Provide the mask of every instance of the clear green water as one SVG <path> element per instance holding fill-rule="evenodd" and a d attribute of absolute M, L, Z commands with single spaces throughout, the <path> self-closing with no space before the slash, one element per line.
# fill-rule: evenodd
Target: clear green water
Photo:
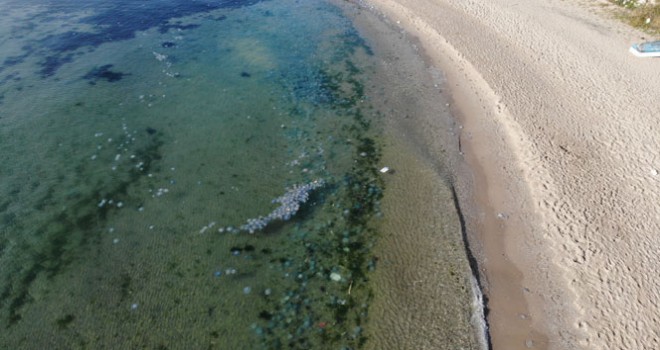
<path fill-rule="evenodd" d="M 0 69 L 0 349 L 357 349 L 389 344 L 422 344 L 404 333 L 404 340 L 390 341 L 405 329 L 417 329 L 421 335 L 430 321 L 443 329 L 428 337 L 450 349 L 453 343 L 477 348 L 467 320 L 471 314 L 468 271 L 451 194 L 438 194 L 431 203 L 410 203 L 412 224 L 384 228 L 380 206 L 388 176 L 408 176 L 413 183 L 425 168 L 417 165 L 386 175 L 379 173 L 383 159 L 422 157 L 438 172 L 427 188 L 450 186 L 444 148 L 424 137 L 452 137 L 451 122 L 438 105 L 438 91 L 415 47 L 400 33 L 383 22 L 355 21 L 371 41 L 364 40 L 344 13 L 327 0 L 98 0 L 90 4 L 74 0 L 0 0 Z M 416 273 L 415 264 L 398 267 L 397 254 L 379 261 L 373 249 L 380 235 L 392 235 L 405 247 L 431 231 L 442 266 L 428 267 L 442 284 L 441 300 L 428 308 L 437 314 L 403 312 L 405 320 L 376 320 L 369 329 L 369 307 L 398 294 L 407 297 L 405 283 Z M 394 278 L 389 290 L 370 281 L 376 268 Z M 406 188 L 392 186 L 388 194 L 405 192 L 413 199 L 422 184 L 412 183 Z M 367 335 L 388 331 L 383 325 L 394 325 L 395 331 L 368 343 Z M 392 310 L 407 308 L 407 300 L 392 299 Z M 391 146 L 394 135 L 405 139 L 406 146 Z M 458 276 L 442 272 L 463 266 Z M 418 208 L 441 208 L 428 215 Z M 430 228 L 430 223 L 446 223 L 443 229 Z M 372 314 L 387 315 L 374 306 Z M 434 130 L 417 134 L 420 127 Z"/>
<path fill-rule="evenodd" d="M 322 1 L 211 1 L 195 3 L 172 1 L 99 1 L 87 7 L 74 2 L 2 1 L 0 25 L 0 109 L 0 328 L 0 348 L 53 349 L 151 349 L 358 348 L 364 341 L 363 328 L 371 295 L 366 275 L 376 264 L 369 252 L 376 234 L 368 222 L 377 214 L 382 186 L 375 167 L 379 157 L 377 116 L 363 93 L 363 73 L 373 62 L 371 51 L 337 9 Z M 320 179 L 326 184 L 310 192 L 310 198 L 289 221 L 275 220 L 263 230 L 251 234 L 235 230 L 249 219 L 269 214 L 279 205 L 270 202 L 294 186 Z"/>

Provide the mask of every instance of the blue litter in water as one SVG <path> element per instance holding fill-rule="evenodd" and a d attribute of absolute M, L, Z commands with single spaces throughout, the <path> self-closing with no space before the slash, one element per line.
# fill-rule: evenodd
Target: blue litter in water
<path fill-rule="evenodd" d="M 222 271 L 215 271 L 214 274 L 215 277 L 219 277 L 222 276 Z"/>

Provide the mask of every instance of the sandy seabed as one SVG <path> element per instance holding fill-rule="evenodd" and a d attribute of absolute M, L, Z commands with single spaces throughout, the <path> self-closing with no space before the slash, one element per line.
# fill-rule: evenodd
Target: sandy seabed
<path fill-rule="evenodd" d="M 430 63 L 445 72 L 451 92 L 453 112 L 463 125 L 460 140 L 466 163 L 473 174 L 473 185 L 459 193 L 462 202 L 474 204 L 466 216 L 475 254 L 479 257 L 488 302 L 490 331 L 493 349 L 660 349 L 660 253 L 660 141 L 658 127 L 660 116 L 660 59 L 638 59 L 627 52 L 632 43 L 653 39 L 610 18 L 598 8 L 602 1 L 506 0 L 369 0 L 359 4 L 380 13 L 419 41 Z"/>

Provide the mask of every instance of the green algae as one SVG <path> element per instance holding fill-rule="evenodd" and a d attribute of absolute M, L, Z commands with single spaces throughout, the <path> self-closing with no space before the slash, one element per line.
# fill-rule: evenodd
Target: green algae
<path fill-rule="evenodd" d="M 92 192 L 85 195 L 79 194 L 73 196 L 73 201 L 66 210 L 61 211 L 36 229 L 35 235 L 40 238 L 42 243 L 37 246 L 31 248 L 33 256 L 31 263 L 10 277 L 0 295 L 0 301 L 8 304 L 7 329 L 22 319 L 20 311 L 25 304 L 31 302 L 30 289 L 33 282 L 42 274 L 49 279 L 57 277 L 80 255 L 80 251 L 86 249 L 91 241 L 98 244 L 100 232 L 111 212 L 118 209 L 107 206 L 100 207 L 96 204 L 103 197 L 122 199 L 127 197 L 129 188 L 134 185 L 150 171 L 155 161 L 161 158 L 159 150 L 163 143 L 160 137 L 153 137 L 144 148 L 138 149 L 136 153 L 144 162 L 143 170 L 131 169 L 127 178 L 121 181 L 107 185 L 102 182 L 98 182 Z M 36 208 L 44 208 L 48 206 L 55 190 L 52 186 L 43 198 L 37 202 Z M 82 165 L 77 165 L 76 169 L 82 169 Z M 87 177 L 80 177 L 83 181 Z"/>

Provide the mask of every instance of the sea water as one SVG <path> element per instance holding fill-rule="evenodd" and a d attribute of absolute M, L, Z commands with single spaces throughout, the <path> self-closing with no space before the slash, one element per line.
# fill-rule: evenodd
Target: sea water
<path fill-rule="evenodd" d="M 364 91 L 377 58 L 367 43 L 338 8 L 322 0 L 212 0 L 94 1 L 2 0 L 0 8 L 0 130 L 0 348 L 46 349 L 101 348 L 195 349 L 208 348 L 227 349 L 282 348 L 326 349 L 359 348 L 365 344 L 369 304 L 378 289 L 367 283 L 378 262 L 371 250 L 378 236 L 379 202 L 385 190 L 381 168 L 383 114 Z"/>

